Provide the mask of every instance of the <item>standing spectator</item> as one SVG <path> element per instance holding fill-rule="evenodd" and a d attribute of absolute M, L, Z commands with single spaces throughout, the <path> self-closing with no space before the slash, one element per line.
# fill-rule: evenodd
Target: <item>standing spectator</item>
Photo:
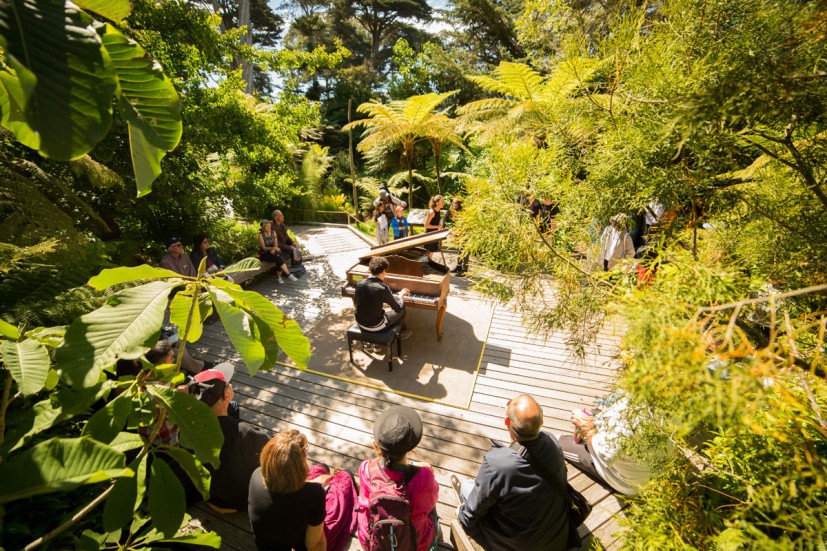
<path fill-rule="evenodd" d="M 512 444 L 517 441 L 526 451 L 525 456 L 510 447 L 498 446 L 487 453 L 475 480 L 467 480 L 461 484 L 454 475 L 450 480 L 459 494 L 461 503 L 457 517 L 468 534 L 479 539 L 485 549 L 493 550 L 548 551 L 565 551 L 568 541 L 567 499 L 533 467 L 534 462 L 544 465 L 562 488 L 566 488 L 566 468 L 561 450 L 554 437 L 542 431 L 543 413 L 541 406 L 530 395 L 522 394 L 508 401 L 505 422 Z"/>
<path fill-rule="evenodd" d="M 652 199 L 645 209 L 645 226 L 644 235 L 648 235 L 650 228 L 655 225 L 659 224 L 664 215 L 665 209 L 658 199 Z"/>
<path fill-rule="evenodd" d="M 436 195 L 431 198 L 429 202 L 429 210 L 424 221 L 425 233 L 428 233 L 444 229 L 444 224 L 442 208 L 444 207 L 444 198 L 440 195 Z M 449 269 L 433 259 L 433 253 L 440 251 L 440 243 L 429 243 L 424 246 L 429 254 L 429 266 L 442 273 L 447 273 Z"/>
<path fill-rule="evenodd" d="M 279 273 L 278 278 L 278 283 L 283 285 L 284 281 L 282 275 L 287 276 L 290 281 L 297 281 L 297 278 L 291 274 L 284 260 L 280 254 L 281 251 L 277 244 L 277 237 L 275 231 L 272 230 L 272 222 L 269 220 L 261 220 L 260 225 L 261 230 L 258 237 L 260 248 L 259 259 L 263 261 L 274 262 Z"/>
<path fill-rule="evenodd" d="M 300 263 L 302 258 L 301 247 L 296 243 L 291 238 L 284 222 L 285 218 L 281 210 L 275 210 L 272 212 L 273 222 L 273 228 L 277 237 L 277 245 L 284 255 L 294 263 Z"/>
<path fill-rule="evenodd" d="M 376 224 L 376 241 L 379 246 L 388 242 L 388 226 L 389 220 L 385 212 L 387 207 L 384 203 L 380 203 L 375 209 L 373 213 L 373 218 Z"/>
<path fill-rule="evenodd" d="M 385 208 L 384 211 L 390 225 L 391 220 L 394 216 L 395 211 L 395 207 L 399 206 L 406 208 L 407 204 L 403 201 L 392 194 L 386 184 L 379 189 L 379 197 L 374 200 L 374 207 L 377 208 L 380 204 L 384 204 Z"/>
<path fill-rule="evenodd" d="M 355 527 L 354 509 L 355 491 L 351 474 L 346 471 L 338 470 L 331 474 L 325 466 L 308 467 L 307 458 L 308 443 L 306 437 L 295 429 L 279 432 L 264 447 L 261 454 L 261 466 L 253 473 L 249 485 L 248 512 L 258 551 L 287 550 L 342 551 Z"/>
<path fill-rule="evenodd" d="M 400 239 L 408 236 L 408 220 L 404 213 L 404 208 L 400 206 L 395 206 L 395 215 L 391 221 L 391 227 L 394 235 L 394 239 Z"/>
<path fill-rule="evenodd" d="M 445 227 L 453 228 L 462 210 L 462 200 L 454 198 L 452 201 L 444 223 Z M 464 251 L 462 247 L 459 247 L 457 255 L 457 265 L 450 271 L 460 277 L 468 270 L 468 256 Z"/>
<path fill-rule="evenodd" d="M 423 432 L 423 425 L 417 412 L 410 407 L 397 405 L 389 408 L 378 417 L 374 425 L 374 448 L 378 458 L 363 461 L 359 468 L 360 490 L 357 509 L 358 523 L 358 539 L 365 550 L 371 537 L 369 512 L 371 499 L 371 481 L 376 477 L 385 480 L 389 479 L 406 485 L 406 493 L 410 506 L 411 523 L 417 538 L 416 551 L 426 551 L 434 548 L 439 541 L 439 526 L 436 511 L 439 489 L 432 468 L 425 464 L 416 464 L 408 459 L 408 455 L 420 443 Z"/>
<path fill-rule="evenodd" d="M 228 362 L 223 362 L 210 369 L 200 372 L 187 386 L 188 392 L 211 408 L 218 419 L 224 439 L 220 452 L 220 464 L 218 468 L 207 466 L 211 474 L 210 493 L 210 504 L 223 512 L 233 512 L 247 508 L 248 490 L 251 476 L 259 466 L 259 454 L 269 439 L 268 435 L 258 427 L 237 418 L 237 405 L 233 400 L 234 394 L 231 383 L 235 368 Z M 230 414 L 230 405 L 235 405 L 236 417 Z"/>
<path fill-rule="evenodd" d="M 193 266 L 196 271 L 200 265 L 201 260 L 205 257 L 207 258 L 206 265 L 206 272 L 211 274 L 224 269 L 225 265 L 215 250 L 211 246 L 209 238 L 206 234 L 197 234 L 194 240 L 194 246 L 190 256 Z"/>
<path fill-rule="evenodd" d="M 186 254 L 185 256 L 181 238 L 175 237 L 170 237 L 165 243 L 168 253 L 160 260 L 160 267 L 170 270 L 184 276 L 194 277 L 197 275 L 195 266 L 194 268 L 191 258 Z"/>
<path fill-rule="evenodd" d="M 612 217 L 610 225 L 605 228 L 601 237 L 601 258 L 603 262 L 603 266 L 606 271 L 611 269 L 619 262 L 625 258 L 634 258 L 635 252 L 632 238 L 626 230 L 627 216 L 621 213 Z"/>

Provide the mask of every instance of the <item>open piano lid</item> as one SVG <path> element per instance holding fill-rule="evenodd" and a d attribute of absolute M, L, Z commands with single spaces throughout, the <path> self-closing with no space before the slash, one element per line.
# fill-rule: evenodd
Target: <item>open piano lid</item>
<path fill-rule="evenodd" d="M 424 245 L 444 240 L 450 233 L 450 228 L 423 234 L 415 235 L 392 241 L 386 244 L 374 246 L 367 254 L 360 257 L 360 261 L 377 256 L 382 256 L 400 252 L 406 250 L 417 247 L 423 247 Z"/>

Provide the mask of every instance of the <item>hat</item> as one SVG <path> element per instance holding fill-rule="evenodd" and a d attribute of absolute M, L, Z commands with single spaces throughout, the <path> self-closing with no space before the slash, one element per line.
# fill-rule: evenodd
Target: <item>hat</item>
<path fill-rule="evenodd" d="M 181 238 L 172 236 L 174 237 L 169 237 L 165 242 L 165 246 L 168 248 L 174 244 L 180 242 L 182 242 Z"/>
<path fill-rule="evenodd" d="M 228 362 L 223 362 L 211 368 L 196 374 L 187 387 L 188 392 L 193 395 L 199 400 L 210 406 L 216 403 L 224 394 L 226 386 L 231 380 L 234 373 L 234 368 L 232 364 Z"/>
<path fill-rule="evenodd" d="M 260 221 L 260 228 L 263 228 L 265 224 L 270 223 L 272 223 L 272 220 L 264 219 Z"/>
<path fill-rule="evenodd" d="M 415 410 L 406 406 L 392 406 L 378 417 L 374 425 L 374 438 L 381 451 L 394 455 L 401 455 L 413 450 L 421 441 L 423 429 L 421 419 Z"/>
<path fill-rule="evenodd" d="M 388 195 L 388 191 L 384 189 L 380 189 L 379 192 L 379 197 L 382 198 L 383 198 Z"/>

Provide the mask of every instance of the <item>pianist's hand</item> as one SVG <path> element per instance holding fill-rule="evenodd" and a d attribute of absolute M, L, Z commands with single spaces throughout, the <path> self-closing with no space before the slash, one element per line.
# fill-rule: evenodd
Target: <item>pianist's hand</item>
<path fill-rule="evenodd" d="M 399 292 L 399 296 L 402 297 L 404 297 L 410 294 L 410 290 L 408 288 L 404 288 Z"/>

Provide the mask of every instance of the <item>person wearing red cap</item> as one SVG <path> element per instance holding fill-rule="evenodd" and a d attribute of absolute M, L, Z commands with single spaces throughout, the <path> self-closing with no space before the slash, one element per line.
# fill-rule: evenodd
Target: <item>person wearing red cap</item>
<path fill-rule="evenodd" d="M 258 427 L 227 414 L 235 396 L 230 382 L 234 372 L 233 365 L 227 361 L 197 374 L 187 386 L 188 392 L 210 407 L 217 416 L 225 440 L 219 453 L 220 465 L 217 469 L 207 466 L 211 473 L 210 494 L 209 504 L 223 512 L 228 512 L 246 509 L 247 505 L 249 481 L 252 474 L 259 466 L 259 456 L 264 446 L 269 440 L 269 436 Z"/>
<path fill-rule="evenodd" d="M 356 509 L 358 517 L 358 538 L 363 548 L 367 549 L 367 544 L 370 537 L 369 518 L 371 478 L 370 472 L 378 467 L 386 478 L 399 482 L 407 479 L 407 494 L 410 504 L 411 524 L 417 535 L 417 551 L 426 551 L 439 542 L 439 526 L 436 510 L 439 488 L 432 469 L 429 465 L 411 461 L 408 456 L 421 441 L 423 430 L 422 422 L 416 411 L 406 406 L 392 406 L 378 417 L 374 425 L 374 448 L 377 454 L 377 459 L 363 461 L 359 469 L 360 492 Z"/>

